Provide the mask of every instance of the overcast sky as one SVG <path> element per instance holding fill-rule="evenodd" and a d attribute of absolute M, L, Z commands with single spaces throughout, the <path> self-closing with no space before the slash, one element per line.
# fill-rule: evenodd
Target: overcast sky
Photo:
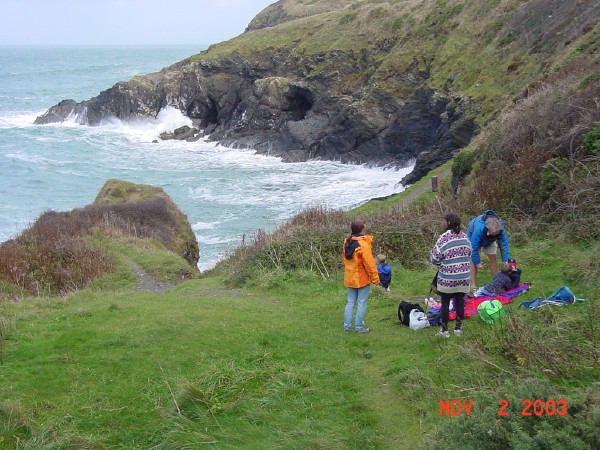
<path fill-rule="evenodd" d="M 253 17 L 263 9 L 278 0 L 8 0 L 3 2 L 0 11 L 0 45 L 147 45 L 196 44 L 207 45 L 227 40 L 242 33 Z"/>

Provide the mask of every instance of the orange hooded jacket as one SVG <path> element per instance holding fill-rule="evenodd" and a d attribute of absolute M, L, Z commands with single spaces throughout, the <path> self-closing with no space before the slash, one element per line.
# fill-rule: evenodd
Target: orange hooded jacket
<path fill-rule="evenodd" d="M 354 247 L 353 252 L 350 246 L 349 251 L 352 251 L 351 258 L 346 258 L 345 249 L 342 250 L 342 260 L 345 268 L 344 279 L 344 286 L 350 288 L 362 288 L 372 283 L 379 284 L 380 282 L 376 264 L 372 252 L 372 246 L 373 236 L 370 235 L 352 236 L 350 241 L 356 241 L 357 245 L 349 241 L 348 245 Z"/>

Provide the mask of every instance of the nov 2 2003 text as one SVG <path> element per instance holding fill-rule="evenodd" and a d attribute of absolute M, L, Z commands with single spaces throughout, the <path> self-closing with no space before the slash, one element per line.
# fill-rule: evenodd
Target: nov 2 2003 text
<path fill-rule="evenodd" d="M 549 399 L 544 400 L 538 399 L 533 400 L 529 399 L 525 399 L 520 404 L 520 410 L 516 411 L 523 417 L 534 416 L 564 416 L 568 414 L 568 404 L 566 400 L 562 399 L 557 400 Z M 467 400 L 450 399 L 439 401 L 439 416 L 457 416 L 464 415 L 468 416 L 472 413 L 474 405 L 474 400 Z M 498 417 L 508 417 L 511 413 L 509 402 L 504 399 L 498 400 Z"/>

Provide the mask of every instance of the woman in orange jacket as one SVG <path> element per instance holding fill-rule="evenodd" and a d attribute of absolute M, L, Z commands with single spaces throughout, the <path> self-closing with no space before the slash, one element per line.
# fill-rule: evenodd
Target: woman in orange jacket
<path fill-rule="evenodd" d="M 372 246 L 373 236 L 364 234 L 365 224 L 361 221 L 352 221 L 351 226 L 351 235 L 344 240 L 342 259 L 345 268 L 344 279 L 344 285 L 347 289 L 347 303 L 344 316 L 344 331 L 350 331 L 352 323 L 353 314 L 355 305 L 358 304 L 354 323 L 356 333 L 367 333 L 371 330 L 365 326 L 364 321 L 371 282 L 377 286 L 380 282 L 376 264 L 372 252 Z"/>

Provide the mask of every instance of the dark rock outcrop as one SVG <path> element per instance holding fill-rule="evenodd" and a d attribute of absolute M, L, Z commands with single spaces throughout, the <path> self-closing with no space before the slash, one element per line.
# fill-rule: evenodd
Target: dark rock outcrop
<path fill-rule="evenodd" d="M 156 73 L 119 83 L 92 99 L 79 103 L 69 100 L 61 102 L 36 119 L 37 124 L 55 122 L 75 115 L 82 124 L 99 125 L 107 116 L 126 120 L 141 117 L 156 117 L 160 109 L 168 105 L 176 107 L 193 120 L 198 128 L 180 129 L 161 135 L 162 139 L 194 140 L 203 135 L 226 146 L 249 147 L 260 153 L 278 156 L 285 161 L 294 162 L 312 159 L 337 160 L 347 163 L 406 166 L 416 161 L 415 175 L 406 182 L 413 182 L 430 168 L 451 158 L 454 152 L 469 141 L 475 129 L 464 102 L 452 100 L 423 85 L 427 75 L 417 72 L 410 78 L 410 95 L 403 98 L 362 82 L 349 86 L 347 80 L 356 74 L 367 70 L 374 62 L 368 55 L 337 51 L 314 55 L 300 59 L 290 58 L 287 49 L 270 50 L 251 61 L 234 54 L 211 61 L 193 61 L 189 59 Z M 426 152 L 427 158 L 417 157 Z"/>

